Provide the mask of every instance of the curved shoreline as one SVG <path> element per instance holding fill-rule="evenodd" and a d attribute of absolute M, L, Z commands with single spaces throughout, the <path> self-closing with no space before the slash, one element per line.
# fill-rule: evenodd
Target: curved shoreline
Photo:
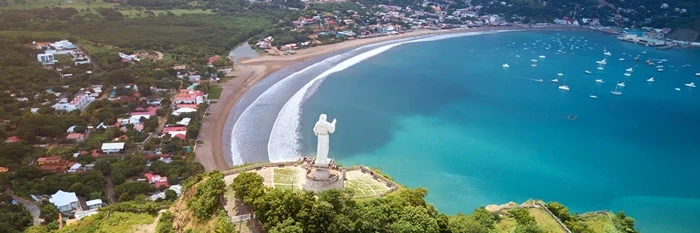
<path fill-rule="evenodd" d="M 198 160 L 202 163 L 207 171 L 216 170 L 225 170 L 233 165 L 231 145 L 233 128 L 241 115 L 265 90 L 289 75 L 328 57 L 346 52 L 359 47 L 390 41 L 406 39 L 416 39 L 421 37 L 470 32 L 483 32 L 501 30 L 541 30 L 564 29 L 581 29 L 583 28 L 559 27 L 533 28 L 512 26 L 514 27 L 507 27 L 464 28 L 438 31 L 428 30 L 416 31 L 398 35 L 354 40 L 300 50 L 297 54 L 286 56 L 263 56 L 250 59 L 242 59 L 237 70 L 229 74 L 235 78 L 223 84 L 224 91 L 219 102 L 210 105 L 210 113 L 202 124 L 202 129 L 199 136 L 205 143 L 198 146 L 196 151 Z M 280 76 L 273 80 L 269 77 L 274 75 Z"/>

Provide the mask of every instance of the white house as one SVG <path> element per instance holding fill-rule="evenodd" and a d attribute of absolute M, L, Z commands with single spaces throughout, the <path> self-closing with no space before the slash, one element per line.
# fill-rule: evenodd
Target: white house
<path fill-rule="evenodd" d="M 43 65 L 52 65 L 56 63 L 56 61 L 54 55 L 55 54 L 46 53 L 42 53 L 44 54 L 37 54 L 37 60 Z"/>
<path fill-rule="evenodd" d="M 60 190 L 55 193 L 56 194 L 51 195 L 49 202 L 53 204 L 57 207 L 60 212 L 72 212 L 78 209 L 79 209 L 78 199 L 74 192 L 65 192 L 61 190 Z"/>
<path fill-rule="evenodd" d="M 49 44 L 52 45 L 50 46 L 58 50 L 72 50 L 77 48 L 74 44 L 67 40 L 63 40 L 53 43 Z"/>
<path fill-rule="evenodd" d="M 119 153 L 123 152 L 125 144 L 126 143 L 120 142 L 118 143 L 103 143 L 101 149 L 103 153 L 110 154 L 115 153 Z"/>
<path fill-rule="evenodd" d="M 70 167 L 68 171 L 69 173 L 73 173 L 77 172 L 81 169 L 82 165 L 80 163 L 76 163 L 74 164 Z"/>
<path fill-rule="evenodd" d="M 68 102 L 66 98 L 63 99 L 57 103 L 52 106 L 55 110 L 71 112 L 77 110 L 81 110 L 86 107 L 91 103 L 95 101 L 95 98 L 84 94 L 80 94 L 76 96 L 75 97 L 72 101 Z"/>
<path fill-rule="evenodd" d="M 86 201 L 86 204 L 89 210 L 91 210 L 99 208 L 103 206 L 103 203 L 101 199 L 94 199 L 92 200 Z"/>

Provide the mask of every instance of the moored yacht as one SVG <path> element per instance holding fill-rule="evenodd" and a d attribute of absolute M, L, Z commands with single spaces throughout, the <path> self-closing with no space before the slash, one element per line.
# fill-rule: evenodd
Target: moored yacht
<path fill-rule="evenodd" d="M 547 58 L 543 55 L 540 55 L 539 57 L 540 59 L 544 59 Z"/>
<path fill-rule="evenodd" d="M 630 77 L 631 75 L 631 73 L 624 73 L 624 76 Z"/>
<path fill-rule="evenodd" d="M 626 72 L 633 72 L 633 68 L 631 67 L 627 69 L 626 68 Z"/>
<path fill-rule="evenodd" d="M 501 66 L 504 68 L 509 68 L 510 67 L 508 63 L 506 63 Z"/>
<path fill-rule="evenodd" d="M 550 81 L 553 83 L 558 83 L 559 82 L 557 78 L 553 79 Z"/>
<path fill-rule="evenodd" d="M 593 72 L 586 70 L 583 72 L 586 74 L 590 74 Z"/>
<path fill-rule="evenodd" d="M 651 78 L 647 79 L 647 83 L 648 82 L 652 83 L 655 82 L 654 78 L 653 77 L 649 77 Z"/>
<path fill-rule="evenodd" d="M 601 83 L 599 84 L 605 83 L 602 79 L 596 79 L 595 82 L 597 83 Z"/>
<path fill-rule="evenodd" d="M 623 94 L 621 92 L 617 90 L 617 85 L 615 89 L 616 90 L 614 90 L 610 92 L 611 94 L 619 96 Z"/>
<path fill-rule="evenodd" d="M 565 76 L 563 75 L 565 74 L 561 73 L 556 74 L 561 77 L 561 76 Z"/>
<path fill-rule="evenodd" d="M 562 85 L 558 87 L 561 91 L 562 90 L 569 91 L 570 90 L 568 86 L 569 85 Z"/>
<path fill-rule="evenodd" d="M 618 85 L 617 86 L 621 87 L 625 87 L 625 83 L 624 82 L 620 82 L 616 84 Z"/>
<path fill-rule="evenodd" d="M 690 82 L 692 83 L 685 84 L 685 86 L 693 88 L 694 88 L 697 86 L 693 83 L 695 82 Z"/>

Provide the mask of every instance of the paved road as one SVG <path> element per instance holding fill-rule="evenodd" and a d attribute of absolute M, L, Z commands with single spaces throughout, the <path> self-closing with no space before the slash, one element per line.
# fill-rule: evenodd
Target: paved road
<path fill-rule="evenodd" d="M 37 205 L 30 201 L 18 196 L 11 194 L 12 197 L 27 208 L 33 217 L 34 225 L 39 225 L 41 224 L 41 220 L 39 218 L 40 213 L 40 209 Z"/>

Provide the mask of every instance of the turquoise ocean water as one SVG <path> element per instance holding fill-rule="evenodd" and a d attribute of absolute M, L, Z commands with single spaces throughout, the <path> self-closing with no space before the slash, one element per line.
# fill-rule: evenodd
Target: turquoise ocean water
<path fill-rule="evenodd" d="M 429 191 L 428 201 L 446 213 L 469 212 L 479 206 L 513 201 L 522 202 L 531 198 L 562 202 L 576 212 L 599 210 L 624 211 L 635 218 L 642 232 L 700 233 L 700 90 L 683 85 L 700 79 L 695 77 L 695 72 L 700 72 L 700 50 L 676 50 L 662 51 L 618 41 L 610 35 L 581 31 L 537 31 L 500 33 L 400 45 L 349 68 L 330 75 L 303 104 L 300 130 L 302 149 L 305 154 L 314 154 L 315 142 L 311 128 L 321 112 L 338 119 L 337 131 L 331 137 L 331 156 L 344 165 L 361 164 L 380 168 L 399 182 L 410 187 L 426 187 Z M 548 80 L 557 78 L 557 73 L 563 73 L 570 91 L 563 91 Z M 663 72 L 645 64 L 646 59 L 665 59 Z M 604 48 L 612 53 L 603 70 L 598 70 L 596 62 L 604 58 Z M 626 81 L 626 86 L 620 89 L 622 96 L 610 95 L 617 82 Z M 629 78 L 623 75 L 630 66 L 634 70 Z M 645 80 L 653 76 L 657 82 L 649 83 Z M 595 79 L 603 79 L 605 84 L 596 84 Z M 532 59 L 537 59 L 537 67 L 532 67 Z M 593 92 L 599 99 L 589 98 Z M 507 62 L 511 68 L 502 68 Z"/>

